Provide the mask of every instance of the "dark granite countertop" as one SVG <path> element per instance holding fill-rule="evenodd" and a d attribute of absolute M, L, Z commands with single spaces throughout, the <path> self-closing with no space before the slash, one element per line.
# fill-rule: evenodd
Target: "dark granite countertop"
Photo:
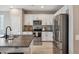
<path fill-rule="evenodd" d="M 12 40 L 7 40 L 4 38 L 0 38 L 0 47 L 29 47 L 33 38 L 33 36 L 31 35 L 18 35 L 18 37 L 17 37 Z"/>

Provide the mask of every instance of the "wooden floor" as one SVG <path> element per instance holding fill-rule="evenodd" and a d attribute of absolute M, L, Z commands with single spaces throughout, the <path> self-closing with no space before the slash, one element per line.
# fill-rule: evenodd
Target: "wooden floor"
<path fill-rule="evenodd" d="M 32 52 L 31 50 L 32 54 L 53 54 L 53 46 L 52 42 L 42 42 L 42 45 L 32 45 L 31 48 Z"/>

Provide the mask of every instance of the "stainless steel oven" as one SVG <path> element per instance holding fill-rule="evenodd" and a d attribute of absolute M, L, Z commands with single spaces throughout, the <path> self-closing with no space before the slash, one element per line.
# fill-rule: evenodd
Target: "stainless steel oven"
<path fill-rule="evenodd" d="M 34 45 L 42 45 L 41 39 L 42 41 L 41 37 L 42 33 L 42 21 L 40 20 L 34 20 L 33 23 L 33 35 L 34 41 Z"/>

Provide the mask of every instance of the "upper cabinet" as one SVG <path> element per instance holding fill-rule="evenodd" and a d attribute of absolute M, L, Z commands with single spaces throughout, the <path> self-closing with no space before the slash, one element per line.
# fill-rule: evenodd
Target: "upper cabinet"
<path fill-rule="evenodd" d="M 35 19 L 34 15 L 26 14 L 24 16 L 24 25 L 33 25 L 33 20 Z"/>
<path fill-rule="evenodd" d="M 33 20 L 42 20 L 42 25 L 52 25 L 53 19 L 53 14 L 25 14 L 24 17 L 24 25 L 33 25 Z"/>
<path fill-rule="evenodd" d="M 42 20 L 42 25 L 52 25 L 53 23 L 53 15 L 44 15 L 43 19 Z"/>

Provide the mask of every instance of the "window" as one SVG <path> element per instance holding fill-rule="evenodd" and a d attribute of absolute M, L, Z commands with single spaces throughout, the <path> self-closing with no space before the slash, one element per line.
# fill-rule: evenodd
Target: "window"
<path fill-rule="evenodd" d="M 4 34 L 4 15 L 0 15 L 0 34 Z"/>

